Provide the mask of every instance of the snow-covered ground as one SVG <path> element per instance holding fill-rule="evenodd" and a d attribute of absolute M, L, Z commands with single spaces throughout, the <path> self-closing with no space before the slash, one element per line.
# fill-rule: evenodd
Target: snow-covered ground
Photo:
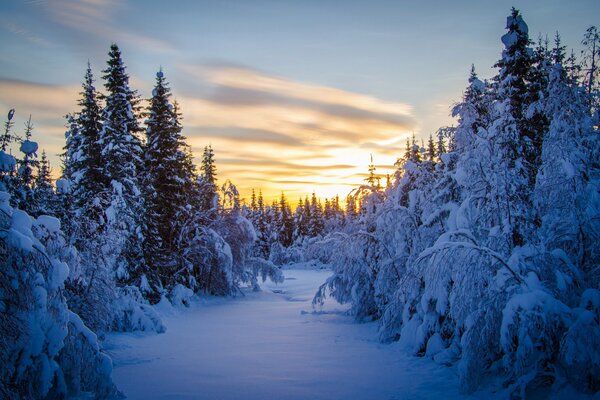
<path fill-rule="evenodd" d="M 211 298 L 199 300 L 187 310 L 161 309 L 167 329 L 165 334 L 120 333 L 108 335 L 105 345 L 114 362 L 114 378 L 118 387 L 131 399 L 209 399 L 214 400 L 237 399 L 251 400 L 258 399 L 328 399 L 408 399 L 459 398 L 457 374 L 454 369 L 437 365 L 429 360 L 411 357 L 401 352 L 397 346 L 377 343 L 376 323 L 357 324 L 342 312 L 346 308 L 333 301 L 326 303 L 322 311 L 314 313 L 311 306 L 312 297 L 318 287 L 329 275 L 331 271 L 290 269 L 285 271 L 286 281 L 278 285 L 268 282 L 262 285 L 264 291 L 236 298 Z"/>

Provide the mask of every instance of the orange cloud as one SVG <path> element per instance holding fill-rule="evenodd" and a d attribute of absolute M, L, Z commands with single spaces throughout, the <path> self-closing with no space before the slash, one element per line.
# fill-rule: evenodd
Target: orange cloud
<path fill-rule="evenodd" d="M 320 197 L 330 197 L 339 194 L 342 198 L 356 185 L 363 183 L 371 152 L 378 165 L 391 167 L 378 169 L 382 175 L 393 171 L 393 163 L 403 152 L 406 139 L 415 125 L 410 106 L 400 103 L 388 102 L 369 96 L 322 86 L 301 83 L 240 68 L 193 67 L 185 66 L 181 78 L 190 82 L 183 97 L 176 94 L 183 114 L 184 132 L 198 162 L 205 145 L 210 144 L 215 148 L 219 179 L 223 181 L 228 178 L 236 184 L 243 196 L 248 196 L 251 188 L 261 189 L 268 199 L 278 197 L 282 190 L 292 199 L 314 191 Z M 77 100 L 81 89 L 79 85 L 49 85 L 9 80 L 0 80 L 0 107 L 6 110 L 16 107 L 19 118 L 16 127 L 17 131 L 29 114 L 33 115 L 35 140 L 48 152 L 57 174 L 59 162 L 57 155 L 61 153 L 64 145 L 64 115 L 77 110 Z M 135 88 L 149 91 L 151 85 L 134 77 L 130 80 Z"/>
<path fill-rule="evenodd" d="M 242 194 L 247 194 L 252 187 L 261 188 L 266 195 L 276 197 L 283 190 L 293 195 L 314 191 L 320 196 L 331 196 L 333 186 L 343 198 L 353 185 L 362 184 L 372 152 L 378 164 L 393 166 L 379 171 L 383 175 L 394 170 L 393 164 L 404 148 L 404 141 L 416 125 L 409 105 L 397 102 L 388 102 L 374 97 L 323 86 L 300 83 L 237 66 L 202 66 L 183 65 L 181 71 L 189 76 L 185 97 L 178 96 L 185 118 L 185 133 L 197 149 L 209 143 L 216 149 L 218 168 L 238 186 Z M 355 168 L 329 168 L 334 163 Z M 219 154 L 224 158 L 219 164 Z"/>

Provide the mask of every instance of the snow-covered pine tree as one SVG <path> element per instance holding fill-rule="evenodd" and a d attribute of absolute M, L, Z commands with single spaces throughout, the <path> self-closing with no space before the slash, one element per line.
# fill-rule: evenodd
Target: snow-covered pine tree
<path fill-rule="evenodd" d="M 31 212 L 34 207 L 34 202 L 33 189 L 35 177 L 34 176 L 34 168 L 38 169 L 39 163 L 37 156 L 38 146 L 37 142 L 32 141 L 33 124 L 30 115 L 28 120 L 25 124 L 25 129 L 24 138 L 20 144 L 20 150 L 23 154 L 23 158 L 17 161 L 18 166 L 16 178 L 17 178 L 15 191 L 14 202 L 17 207 L 27 212 Z"/>
<path fill-rule="evenodd" d="M 315 193 L 313 191 L 309 207 L 310 209 L 310 217 L 308 229 L 308 235 L 311 237 L 315 237 L 320 235 L 323 231 L 324 227 L 323 212 L 321 203 L 318 200 Z"/>
<path fill-rule="evenodd" d="M 33 189 L 34 209 L 32 212 L 32 216 L 36 217 L 40 215 L 48 215 L 57 216 L 59 209 L 58 199 L 55 192 L 52 184 L 51 171 L 50 165 L 44 149 L 41 155 L 38 168 L 38 171 L 34 181 Z"/>
<path fill-rule="evenodd" d="M 294 232 L 293 221 L 293 216 L 286 197 L 284 193 L 282 192 L 277 208 L 277 218 L 276 222 L 278 242 L 284 247 L 288 247 L 292 244 L 293 230 Z"/>
<path fill-rule="evenodd" d="M 146 124 L 146 144 L 144 150 L 144 162 L 145 168 L 143 177 L 145 205 L 144 242 L 145 270 L 139 269 L 130 272 L 128 282 L 137 286 L 143 281 L 148 282 L 148 290 L 143 293 L 153 302 L 160 300 L 159 288 L 164 284 L 170 286 L 169 278 L 178 267 L 177 262 L 180 252 L 178 237 L 184 224 L 189 218 L 191 207 L 188 205 L 192 196 L 194 181 L 194 168 L 184 138 L 181 134 L 181 125 L 175 107 L 170 103 L 171 91 L 161 69 L 156 75 L 156 83 L 152 93 Z M 166 281 L 161 283 L 161 275 Z"/>
<path fill-rule="evenodd" d="M 139 101 L 136 92 L 129 88 L 129 79 L 121 56 L 121 52 L 116 44 L 112 44 L 104 74 L 106 94 L 105 105 L 102 111 L 102 128 L 99 134 L 100 153 L 102 158 L 101 173 L 104 178 L 102 191 L 108 195 L 109 204 L 105 211 L 106 219 L 117 246 L 118 259 L 115 268 L 115 276 L 119 282 L 127 282 L 130 273 L 145 262 L 142 247 L 143 239 L 142 230 L 143 202 L 138 178 L 143 167 L 141 143 L 137 135 L 141 130 L 137 119 L 136 108 Z M 144 282 L 139 282 L 142 288 Z"/>
<path fill-rule="evenodd" d="M 15 174 L 16 160 L 8 151 L 8 146 L 13 142 L 18 140 L 18 136 L 12 132 L 14 125 L 13 119 L 15 112 L 14 108 L 8 111 L 7 119 L 4 124 L 4 130 L 0 138 L 0 189 L 8 193 L 13 193 L 17 183 Z"/>
<path fill-rule="evenodd" d="M 527 237 L 531 237 L 534 228 L 535 218 L 533 214 L 529 188 L 535 183 L 535 179 L 540 162 L 541 145 L 548 122 L 538 108 L 532 107 L 539 99 L 540 91 L 545 79 L 543 74 L 536 73 L 534 51 L 530 47 L 527 24 L 523 20 L 518 10 L 513 8 L 506 25 L 507 33 L 501 37 L 505 47 L 501 58 L 496 65 L 500 70 L 495 82 L 496 86 L 496 104 L 493 109 L 492 121 L 489 132 L 492 149 L 491 156 L 496 158 L 489 175 L 492 180 L 492 192 L 487 201 L 498 203 L 501 207 L 495 207 L 497 219 L 495 223 L 507 238 L 501 240 L 506 241 L 504 251 L 525 244 Z"/>
<path fill-rule="evenodd" d="M 302 197 L 300 197 L 296 208 L 294 212 L 294 224 L 293 243 L 301 243 L 306 235 L 304 220 L 304 203 Z"/>
<path fill-rule="evenodd" d="M 267 221 L 267 211 L 265 207 L 263 195 L 260 189 L 257 199 L 256 210 L 252 222 L 256 232 L 257 238 L 252 250 L 252 256 L 265 259 L 269 258 L 271 239 L 270 229 L 272 228 Z"/>
<path fill-rule="evenodd" d="M 72 268 L 65 284 L 65 293 L 71 309 L 82 318 L 86 325 L 95 331 L 106 331 L 111 329 L 115 315 L 113 306 L 116 295 L 113 267 L 116 257 L 114 248 L 108 245 L 111 241 L 104 211 L 109 205 L 109 194 L 103 189 L 107 186 L 106 178 L 102 173 L 103 163 L 99 141 L 99 133 L 101 129 L 100 112 L 91 69 L 88 64 L 78 104 L 81 108 L 77 114 L 67 116 L 66 144 L 64 148 L 62 178 L 56 183 L 61 206 L 60 215 L 69 244 L 73 245 L 81 255 L 79 268 Z"/>
<path fill-rule="evenodd" d="M 570 262 L 580 268 L 586 275 L 586 280 L 593 287 L 600 283 L 600 270 L 597 265 L 600 258 L 600 252 L 594 244 L 600 240 L 600 231 L 592 226 L 600 217 L 600 209 L 594 205 L 594 188 L 596 184 L 593 169 L 593 161 L 598 156 L 590 146 L 594 141 L 593 119 L 589 112 L 588 96 L 580 86 L 569 84 L 567 74 L 561 63 L 556 63 L 552 69 L 545 107 L 545 111 L 551 122 L 542 150 L 542 166 L 539 171 L 534 194 L 536 207 L 541 218 L 541 226 L 538 235 L 548 250 L 561 250 L 567 255 Z"/>
<path fill-rule="evenodd" d="M 98 210 L 92 214 L 90 204 L 99 202 L 99 196 L 110 183 L 107 176 L 103 174 L 104 162 L 100 140 L 100 133 L 102 129 L 102 116 L 90 63 L 88 62 L 79 101 L 80 110 L 75 117 L 75 126 L 72 121 L 68 124 L 72 128 L 67 138 L 65 165 L 65 177 L 72 181 L 73 197 L 75 207 L 82 210 L 77 212 L 78 216 L 86 215 L 94 221 L 98 222 L 103 217 Z M 105 199 L 100 205 L 107 207 Z"/>
<path fill-rule="evenodd" d="M 588 95 L 594 95 L 597 99 L 598 93 L 600 70 L 600 33 L 596 26 L 589 26 L 581 42 L 583 48 L 581 52 L 584 75 L 584 80 Z"/>
<path fill-rule="evenodd" d="M 200 208 L 206 215 L 208 222 L 214 221 L 215 220 L 219 202 L 216 183 L 217 179 L 216 168 L 214 156 L 214 151 L 211 145 L 205 146 L 201 162 L 200 171 L 200 175 L 198 180 L 199 192 L 199 204 Z"/>

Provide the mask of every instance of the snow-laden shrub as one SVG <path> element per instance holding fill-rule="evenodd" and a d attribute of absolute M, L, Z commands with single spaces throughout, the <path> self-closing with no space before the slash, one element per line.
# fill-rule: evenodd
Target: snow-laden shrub
<path fill-rule="evenodd" d="M 284 276 L 280 268 L 271 262 L 257 257 L 249 257 L 246 261 L 246 270 L 247 276 L 243 278 L 243 282 L 249 282 L 255 291 L 261 290 L 258 282 L 258 278 L 261 278 L 262 282 L 265 282 L 267 278 L 276 283 L 284 283 Z"/>
<path fill-rule="evenodd" d="M 65 340 L 63 349 L 59 352 L 58 362 L 61 367 L 61 375 L 56 379 L 57 384 L 50 390 L 49 398 L 60 398 L 63 393 L 76 398 L 85 394 L 91 394 L 97 399 L 123 398 L 122 394 L 118 392 L 111 379 L 112 369 L 112 360 L 104 353 L 99 350 L 98 341 L 96 335 L 86 327 L 82 320 L 74 312 L 69 312 L 68 335 Z"/>
<path fill-rule="evenodd" d="M 596 289 L 587 289 L 581 297 L 580 307 L 574 310 L 574 321 L 562 339 L 560 353 L 560 357 L 566 374 L 570 381 L 579 389 L 585 392 L 593 393 L 600 390 L 600 291 Z"/>
<path fill-rule="evenodd" d="M 138 287 L 134 286 L 125 286 L 117 289 L 117 297 L 113 303 L 114 315 L 112 330 L 121 332 L 140 331 L 163 333 L 167 330 L 161 319 L 155 310 L 148 303 L 143 297 Z"/>
<path fill-rule="evenodd" d="M 190 289 L 180 284 L 178 284 L 171 290 L 169 298 L 171 305 L 176 306 L 186 306 L 186 307 L 190 305 L 191 298 L 194 296 L 194 292 Z"/>
<path fill-rule="evenodd" d="M 11 208 L 8 203 L 10 195 L 0 191 L 0 363 L 2 367 L 0 373 L 0 394 L 5 398 L 28 398 L 61 397 L 80 390 L 81 386 L 76 386 L 74 381 L 85 382 L 82 389 L 94 393 L 98 399 L 115 396 L 117 392 L 110 377 L 112 367 L 109 359 L 100 350 L 96 338 L 67 307 L 63 293 L 65 280 L 69 273 L 68 265 L 49 252 L 33 231 L 60 234 L 59 227 L 56 220 L 44 216 L 35 220 L 21 210 Z M 82 371 L 66 360 L 85 358 L 88 364 Z M 85 331 L 85 339 L 77 336 Z M 73 379 L 65 380 L 65 376 L 73 376 Z M 77 330 L 70 327 L 75 323 Z"/>
<path fill-rule="evenodd" d="M 507 374 L 507 383 L 511 385 L 510 390 L 514 392 L 518 392 L 521 397 L 525 397 L 527 388 L 550 386 L 554 381 L 557 373 L 556 359 L 559 353 L 561 340 L 568 327 L 571 325 L 573 316 L 570 308 L 550 294 L 539 282 L 535 274 L 530 272 L 525 284 L 520 286 L 518 292 L 511 297 L 504 308 L 500 336 L 500 344 L 504 354 L 502 362 Z"/>
<path fill-rule="evenodd" d="M 177 284 L 181 284 L 193 290 L 215 295 L 227 295 L 233 293 L 235 286 L 233 271 L 233 256 L 229 244 L 215 230 L 194 224 L 185 227 L 182 231 L 181 238 L 178 245 L 182 248 L 180 269 L 173 277 L 173 287 Z"/>
<path fill-rule="evenodd" d="M 347 239 L 347 235 L 339 232 L 335 232 L 330 234 L 329 234 L 323 238 L 318 237 L 314 238 L 311 238 L 304 243 L 304 261 L 317 260 L 322 264 L 330 264 L 337 250 L 336 249 L 341 242 Z"/>
<path fill-rule="evenodd" d="M 374 283 L 377 273 L 378 251 L 378 244 L 374 236 L 366 232 L 360 232 L 347 236 L 345 240 L 341 240 L 332 255 L 331 264 L 334 274 L 325 281 L 319 288 L 313 299 L 313 306 L 321 306 L 329 295 L 339 302 L 351 304 L 350 313 L 360 320 L 367 319 L 375 319 L 379 317 L 379 311 L 375 299 Z"/>
<path fill-rule="evenodd" d="M 276 265 L 281 266 L 285 266 L 290 264 L 297 263 L 304 261 L 304 256 L 303 252 L 301 248 L 295 246 L 285 247 L 278 242 L 274 242 L 271 246 L 269 257 L 269 261 Z"/>
<path fill-rule="evenodd" d="M 460 347 L 468 359 L 461 368 L 465 377 L 482 370 L 479 366 L 469 364 L 473 361 L 489 365 L 497 352 L 489 343 L 497 342 L 497 326 L 501 307 L 498 303 L 503 296 L 501 288 L 511 281 L 517 279 L 501 258 L 491 250 L 478 246 L 468 231 L 457 231 L 444 234 L 432 247 L 424 251 L 404 272 L 392 301 L 386 309 L 381 322 L 380 336 L 383 341 L 399 340 L 401 347 L 414 354 L 424 355 L 428 353 L 442 363 L 453 362 L 460 353 Z"/>

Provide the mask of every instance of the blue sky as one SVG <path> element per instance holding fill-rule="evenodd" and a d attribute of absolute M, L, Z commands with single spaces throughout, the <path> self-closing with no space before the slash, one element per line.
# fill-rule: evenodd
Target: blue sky
<path fill-rule="evenodd" d="M 579 42 L 587 26 L 598 23 L 600 1 L 421 1 L 131 1 L 89 0 L 19 1 L 5 0 L 0 5 L 0 110 L 17 109 L 17 131 L 22 131 L 22 123 L 31 112 L 37 139 L 50 155 L 56 172 L 59 168 L 58 154 L 63 144 L 64 114 L 75 111 L 79 88 L 89 58 L 101 88 L 100 71 L 104 67 L 110 42 L 118 42 L 132 78 L 131 85 L 147 98 L 151 92 L 155 72 L 162 66 L 184 113 L 184 131 L 196 153 L 208 142 L 215 147 L 221 181 L 228 177 L 246 193 L 250 187 L 261 188 L 270 196 L 283 189 L 292 198 L 314 190 L 319 196 L 345 195 L 353 184 L 360 184 L 372 153 L 381 173 L 401 154 L 407 136 L 414 132 L 419 138 L 428 136 L 440 126 L 454 123 L 448 115 L 451 105 L 459 100 L 472 62 L 483 77 L 493 76 L 493 65 L 500 55 L 505 19 L 513 5 L 521 10 L 535 40 L 540 32 L 552 37 L 558 29 L 565 44 L 579 52 Z"/>

